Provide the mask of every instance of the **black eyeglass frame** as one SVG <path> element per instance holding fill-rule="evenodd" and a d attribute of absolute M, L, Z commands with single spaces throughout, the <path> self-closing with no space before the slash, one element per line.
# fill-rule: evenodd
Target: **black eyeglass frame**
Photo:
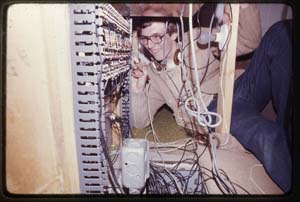
<path fill-rule="evenodd" d="M 160 44 L 162 41 L 163 37 L 165 37 L 166 33 L 165 34 L 159 35 L 160 34 L 156 34 L 149 36 L 143 36 L 143 35 L 139 37 L 139 40 L 142 45 L 148 45 L 149 40 L 154 44 Z"/>

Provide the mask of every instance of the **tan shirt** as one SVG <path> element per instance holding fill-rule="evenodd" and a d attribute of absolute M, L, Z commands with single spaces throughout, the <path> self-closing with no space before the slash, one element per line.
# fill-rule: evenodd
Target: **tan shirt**
<path fill-rule="evenodd" d="M 192 85 L 195 97 L 199 98 L 195 85 L 195 81 L 194 70 L 190 68 L 192 63 L 192 58 L 191 56 L 190 45 L 183 52 L 187 67 L 181 64 L 175 65 L 173 61 L 168 61 L 167 66 L 167 70 L 159 72 L 149 66 L 147 70 L 150 79 L 142 93 L 132 93 L 131 100 L 131 126 L 138 128 L 144 128 L 150 124 L 150 117 L 152 120 L 157 111 L 163 104 L 167 104 L 173 111 L 178 125 L 188 128 L 197 127 L 198 132 L 206 132 L 206 129 L 204 129 L 192 118 L 187 113 L 184 106 L 184 102 L 187 98 L 192 96 Z M 255 4 L 251 4 L 250 6 L 240 11 L 239 22 L 238 36 L 237 55 L 241 55 L 249 53 L 257 47 L 261 38 L 261 28 L 259 10 Z M 209 64 L 206 75 L 200 87 L 205 105 L 208 106 L 212 100 L 214 95 L 218 92 L 219 84 L 219 69 L 220 61 L 216 59 L 208 49 L 200 49 L 195 41 L 196 54 L 199 78 L 200 82 L 206 70 L 206 65 Z M 189 43 L 189 34 L 185 32 L 185 43 Z M 194 29 L 194 38 L 199 33 L 199 29 Z M 146 58 L 142 58 L 142 61 L 147 62 Z"/>

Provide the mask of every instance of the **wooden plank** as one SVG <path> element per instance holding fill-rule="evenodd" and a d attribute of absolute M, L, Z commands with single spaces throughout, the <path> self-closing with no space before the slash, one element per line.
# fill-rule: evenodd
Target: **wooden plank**
<path fill-rule="evenodd" d="M 231 34 L 229 39 L 227 49 L 221 53 L 221 59 L 220 69 L 221 75 L 220 84 L 220 90 L 218 94 L 218 107 L 217 111 L 221 115 L 223 119 L 222 124 L 215 130 L 218 132 L 227 134 L 230 130 L 231 119 L 232 105 L 233 87 L 234 83 L 234 77 L 236 57 L 237 35 L 238 31 L 239 11 L 239 4 L 231 4 L 232 12 Z"/>
<path fill-rule="evenodd" d="M 72 85 L 72 71 L 70 49 L 70 29 L 69 8 L 67 4 L 63 5 L 51 5 L 49 4 L 41 8 L 42 14 L 41 22 L 42 26 L 42 34 L 44 39 L 46 60 L 46 64 L 48 84 L 48 90 L 50 106 L 51 119 L 55 144 L 55 149 L 57 160 L 57 166 L 62 178 L 62 182 L 57 191 L 61 193 L 79 193 L 79 176 L 77 160 L 74 124 Z"/>
<path fill-rule="evenodd" d="M 69 13 L 67 5 L 49 4 L 15 4 L 8 9 L 7 52 L 6 127 L 6 185 L 9 192 L 17 194 L 70 193 L 80 193 L 73 116 L 72 89 L 69 32 Z"/>

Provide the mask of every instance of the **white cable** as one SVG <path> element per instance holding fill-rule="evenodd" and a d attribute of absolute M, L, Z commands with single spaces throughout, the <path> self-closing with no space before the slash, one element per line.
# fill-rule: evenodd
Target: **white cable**
<path fill-rule="evenodd" d="M 217 127 L 222 121 L 222 117 L 218 114 L 217 113 L 208 111 L 208 110 L 203 99 L 200 87 L 199 77 L 198 72 L 196 56 L 193 38 L 192 16 L 192 5 L 190 2 L 189 7 L 189 29 L 191 48 L 192 56 L 192 60 L 195 71 L 195 75 L 197 91 L 198 91 L 199 97 L 203 109 L 202 113 L 200 110 L 200 106 L 199 102 L 194 96 L 189 98 L 185 101 L 185 107 L 188 113 L 192 116 L 196 117 L 200 125 L 204 127 L 206 126 L 211 127 Z M 192 110 L 188 105 L 189 101 L 193 101 L 194 104 L 196 108 L 196 110 Z M 218 120 L 216 124 L 212 124 L 212 116 L 217 116 Z"/>
<path fill-rule="evenodd" d="M 148 135 L 152 133 L 153 139 L 153 140 L 157 145 L 157 141 L 159 141 L 158 136 L 154 135 L 152 129 L 150 129 L 145 135 L 144 139 L 147 139 L 148 141 L 147 137 L 150 136 Z M 149 139 L 149 141 L 150 141 L 150 140 Z"/>
<path fill-rule="evenodd" d="M 250 172 L 250 177 L 249 177 L 252 183 L 258 188 L 261 193 L 265 194 L 265 193 L 258 185 L 254 180 L 252 176 L 253 170 L 254 168 L 259 166 L 263 167 L 263 165 L 261 164 L 255 164 L 255 165 L 251 167 Z"/>
<path fill-rule="evenodd" d="M 146 93 L 147 97 L 148 113 L 148 114 L 150 121 L 151 128 L 153 132 L 153 134 L 152 132 L 154 138 L 154 142 L 158 141 L 159 143 L 160 141 L 157 135 L 156 136 L 156 131 L 154 129 L 153 122 L 150 110 L 149 96 L 148 92 L 149 92 L 150 87 L 149 85 L 147 92 L 146 90 L 147 95 Z"/>
<path fill-rule="evenodd" d="M 195 72 L 196 84 L 200 99 L 202 105 L 205 111 L 208 111 L 204 102 L 201 91 L 199 81 L 199 77 L 197 69 L 197 64 L 195 50 L 193 38 L 193 34 L 192 17 L 192 12 L 193 6 L 191 2 L 189 5 L 189 29 L 191 48 L 192 55 L 192 59 L 193 65 L 195 69 Z"/>
<path fill-rule="evenodd" d="M 182 41 L 182 39 L 180 40 L 180 32 L 179 25 L 177 22 L 176 24 L 177 36 L 178 40 L 178 44 L 182 43 L 180 41 Z"/>
<path fill-rule="evenodd" d="M 175 147 L 175 148 L 167 150 L 159 150 L 160 152 L 165 153 L 175 151 L 181 148 L 189 145 L 193 143 L 194 142 L 191 142 L 187 144 L 187 142 L 190 140 L 187 140 L 187 141 L 180 145 L 170 145 L 158 146 L 157 149 L 163 147 Z"/>
<path fill-rule="evenodd" d="M 173 146 L 175 147 L 182 144 L 183 141 L 185 143 L 191 140 L 193 138 L 188 137 L 188 138 L 179 139 L 175 141 L 171 142 L 165 142 L 157 143 L 156 145 L 159 147 L 169 146 Z"/>
<path fill-rule="evenodd" d="M 125 193 L 122 187 L 121 186 L 117 186 L 115 183 L 116 182 L 111 182 L 115 184 L 113 185 L 116 187 L 116 191 L 120 190 L 119 191 L 118 193 L 121 194 L 119 193 L 125 194 Z M 113 179 L 111 171 L 108 171 L 108 173 L 112 179 Z"/>
<path fill-rule="evenodd" d="M 216 151 L 216 145 L 212 135 L 209 135 L 209 141 L 211 145 L 212 162 L 212 169 L 213 173 L 218 177 L 214 178 L 217 180 L 220 185 L 220 180 L 225 184 L 226 184 L 227 187 L 233 187 L 233 185 L 229 184 L 227 179 L 224 179 L 222 175 L 219 172 L 218 165 L 217 167 Z M 222 187 L 221 185 L 220 188 Z M 225 192 L 224 189 L 223 191 Z"/>
<path fill-rule="evenodd" d="M 222 117 L 217 113 L 208 111 L 202 112 L 201 113 L 200 108 L 198 100 L 194 97 L 189 97 L 185 102 L 185 108 L 189 115 L 193 116 L 197 118 L 199 124 L 204 127 L 207 126 L 212 127 L 210 128 L 216 127 L 221 124 L 222 120 Z M 190 109 L 188 105 L 190 100 L 193 100 L 196 105 L 196 109 L 197 111 Z M 216 116 L 217 119 L 215 124 L 212 124 L 212 120 L 211 117 L 212 115 Z M 208 117 L 208 120 L 205 118 Z"/>
<path fill-rule="evenodd" d="M 147 137 L 151 132 L 152 134 L 152 129 L 151 129 L 147 132 L 146 133 L 144 139 L 147 139 Z"/>
<path fill-rule="evenodd" d="M 181 29 L 182 37 L 182 46 L 180 47 L 181 59 L 180 63 L 182 68 L 184 79 L 187 83 L 188 81 L 190 85 L 187 86 L 191 93 L 192 97 L 194 97 L 194 92 L 193 92 L 191 80 L 187 79 L 189 78 L 189 71 L 187 71 L 186 65 L 184 63 L 185 54 L 184 53 L 183 47 L 185 47 L 184 26 L 183 19 L 183 15 L 185 6 L 183 6 L 183 7 L 180 14 Z M 187 95 L 188 97 L 188 94 Z"/>
<path fill-rule="evenodd" d="M 218 181 L 219 185 L 220 183 L 221 185 L 220 180 L 224 183 L 226 184 L 225 181 L 219 172 L 218 165 L 217 167 L 216 154 L 216 146 L 215 141 L 214 141 L 212 136 L 210 134 L 209 139 L 211 146 L 212 162 L 212 166 L 213 164 L 212 169 L 213 173 L 218 177 L 216 178 L 214 178 Z"/>
<path fill-rule="evenodd" d="M 224 12 L 224 4 L 220 3 L 218 3 L 216 7 L 215 11 L 214 15 L 215 13 L 217 20 L 218 18 L 218 24 L 221 24 L 223 20 Z"/>
<path fill-rule="evenodd" d="M 175 146 L 179 144 L 180 144 L 180 142 L 184 141 L 182 142 L 187 142 L 192 138 L 181 138 L 183 139 L 179 139 L 172 142 L 160 143 L 157 144 L 160 145 L 160 144 L 163 145 L 170 145 L 173 146 L 171 145 Z"/>
<path fill-rule="evenodd" d="M 148 109 L 148 113 L 149 117 L 152 130 L 152 135 L 153 133 L 155 147 L 157 148 L 156 145 L 157 141 L 160 142 L 160 141 L 154 129 L 152 118 L 150 113 L 150 109 L 149 96 L 148 92 L 150 87 L 149 85 L 148 90 L 147 92 L 146 90 L 147 94 L 147 99 Z M 158 150 L 159 149 L 154 150 L 157 152 L 161 159 L 163 163 L 163 165 L 164 163 L 165 165 L 164 160 L 161 154 Z"/>
<path fill-rule="evenodd" d="M 153 137 L 155 146 L 155 148 L 157 148 L 156 144 L 158 140 L 159 143 L 160 141 L 154 129 L 152 118 L 150 112 L 149 96 L 148 91 L 149 91 L 149 87 L 147 92 L 146 90 L 147 94 L 147 99 L 148 109 L 148 113 L 150 120 L 150 122 L 152 130 Z M 165 164 L 164 160 L 161 154 L 158 150 L 159 149 L 154 150 L 157 152 L 161 159 L 163 163 L 164 164 Z"/>
<path fill-rule="evenodd" d="M 166 47 L 166 42 L 165 44 L 166 38 L 166 37 L 168 26 L 168 21 L 166 21 L 165 26 L 166 29 L 164 35 L 165 33 L 163 43 L 163 57 L 162 64 L 165 64 L 166 66 L 167 62 Z"/>
<path fill-rule="evenodd" d="M 184 78 L 186 82 L 188 77 L 188 72 L 183 64 L 183 63 L 185 56 L 183 48 L 185 45 L 184 28 L 183 17 L 183 13 L 184 7 L 182 11 L 181 9 L 180 17 L 181 29 L 182 39 L 181 48 L 180 46 L 181 59 L 180 61 L 183 72 Z M 193 94 L 192 88 L 191 91 Z"/>

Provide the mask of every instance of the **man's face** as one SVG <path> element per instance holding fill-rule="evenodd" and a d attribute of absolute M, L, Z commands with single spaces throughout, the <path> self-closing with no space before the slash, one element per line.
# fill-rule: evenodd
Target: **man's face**
<path fill-rule="evenodd" d="M 176 43 L 175 39 L 174 34 L 170 36 L 166 31 L 166 27 L 165 23 L 161 22 L 152 22 L 151 25 L 146 27 L 141 30 L 141 33 L 140 40 L 142 44 L 158 62 L 166 58 L 173 58 L 173 54 L 176 48 Z M 165 46 L 165 51 L 164 49 Z"/>

